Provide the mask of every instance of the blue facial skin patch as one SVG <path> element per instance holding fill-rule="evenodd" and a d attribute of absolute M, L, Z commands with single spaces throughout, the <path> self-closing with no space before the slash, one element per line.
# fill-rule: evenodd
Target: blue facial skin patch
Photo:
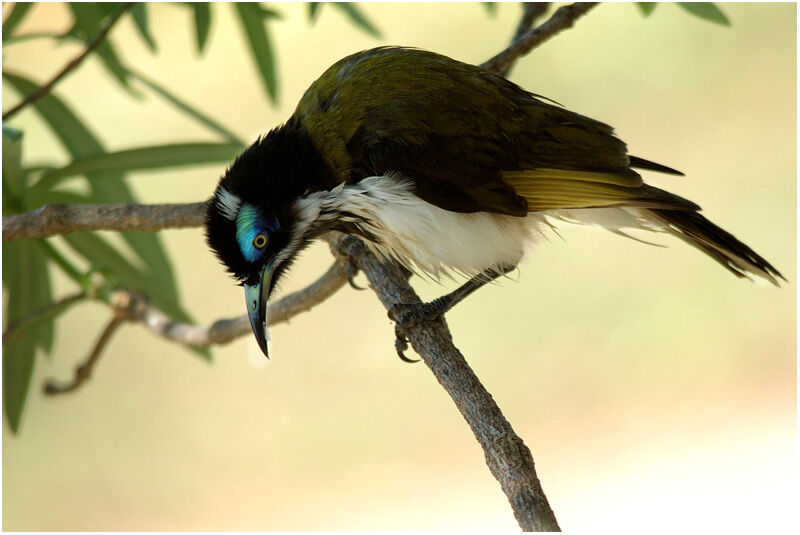
<path fill-rule="evenodd" d="M 253 241 L 258 234 L 264 234 L 269 238 L 271 233 L 278 229 L 278 223 L 276 219 L 265 220 L 256 206 L 245 204 L 240 208 L 236 221 L 236 238 L 243 255 L 248 262 L 253 262 L 259 258 L 264 250 L 262 249 L 256 249 L 253 245 Z"/>

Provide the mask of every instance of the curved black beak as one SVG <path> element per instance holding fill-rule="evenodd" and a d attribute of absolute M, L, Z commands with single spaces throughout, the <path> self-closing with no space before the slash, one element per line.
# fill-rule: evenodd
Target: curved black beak
<path fill-rule="evenodd" d="M 266 357 L 269 358 L 267 342 L 267 332 L 266 328 L 267 310 L 267 306 L 273 270 L 273 264 L 269 263 L 265 267 L 260 276 L 259 280 L 253 285 L 244 284 L 247 310 L 253 331 L 260 348 Z"/>

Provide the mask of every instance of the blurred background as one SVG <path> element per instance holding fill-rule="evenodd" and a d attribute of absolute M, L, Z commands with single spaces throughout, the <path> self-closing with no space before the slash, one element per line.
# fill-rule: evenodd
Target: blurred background
<path fill-rule="evenodd" d="M 736 279 L 711 260 L 675 239 L 654 237 L 669 248 L 650 247 L 600 231 L 568 226 L 537 247 L 511 279 L 479 291 L 447 316 L 456 343 L 534 455 L 541 482 L 563 529 L 673 530 L 783 528 L 796 520 L 796 12 L 795 4 L 722 4 L 733 25 L 728 28 L 693 17 L 672 4 L 660 4 L 647 19 L 631 4 L 602 5 L 518 63 L 510 79 L 576 111 L 612 124 L 633 153 L 680 169 L 687 177 L 645 176 L 648 181 L 699 202 L 708 217 L 745 241 L 782 271 L 789 281 L 781 289 Z M 46 378 L 67 379 L 86 355 L 109 316 L 102 304 L 83 304 L 59 320 L 53 357 L 38 358 L 19 436 L 3 427 L 3 530 L 517 530 L 511 510 L 466 423 L 425 366 L 402 364 L 393 351 L 393 327 L 373 293 L 345 288 L 317 308 L 271 330 L 271 361 L 264 360 L 252 336 L 213 350 L 213 364 L 134 325 L 122 328 L 87 384 L 74 394 L 50 399 L 40 393 Z M 274 5 L 284 18 L 270 23 L 280 82 L 279 106 L 267 101 L 230 5 L 215 5 L 209 47 L 198 57 L 188 9 L 164 4 L 150 6 L 150 27 L 160 51 L 152 56 L 127 17 L 111 33 L 122 57 L 249 141 L 289 117 L 303 91 L 333 62 L 353 52 L 383 44 L 412 45 L 478 64 L 505 47 L 522 13 L 519 4 L 499 4 L 493 17 L 479 4 L 362 4 L 360 6 L 383 35 L 377 39 L 355 29 L 339 10 L 325 6 L 312 28 L 302 4 Z M 158 99 L 132 100 L 115 86 L 94 56 L 56 90 L 99 133 L 110 150 L 177 141 L 208 141 L 211 135 Z M 242 294 L 207 250 L 201 229 L 163 231 L 186 308 L 202 323 L 244 314 Z M 225 166 L 210 165 L 132 175 L 128 181 L 143 202 L 189 202 L 207 199 Z M 34 40 L 5 48 L 4 67 L 46 81 L 80 50 L 80 45 Z M 28 109 L 8 123 L 25 131 L 24 159 L 67 163 L 67 154 L 34 112 Z M 301 288 L 321 274 L 332 261 L 326 246 L 318 244 L 307 251 L 283 285 L 284 293 Z M 71 25 L 68 10 L 61 4 L 38 4 L 19 32 L 62 31 Z M 415 278 L 411 282 L 426 299 L 450 289 Z M 56 296 L 74 292 L 74 283 L 53 271 Z M 3 110 L 18 102 L 19 95 L 4 85 Z"/>

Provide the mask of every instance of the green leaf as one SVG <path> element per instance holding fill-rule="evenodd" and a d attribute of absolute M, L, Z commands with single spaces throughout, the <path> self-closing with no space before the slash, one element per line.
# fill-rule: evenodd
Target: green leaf
<path fill-rule="evenodd" d="M 75 21 L 75 25 L 69 33 L 82 36 L 84 41 L 89 41 L 97 35 L 104 21 L 104 11 L 98 3 L 73 2 L 68 5 L 73 14 Z M 125 89 L 136 98 L 141 96 L 129 85 L 128 72 L 121 62 L 107 35 L 103 43 L 99 45 L 95 51 L 108 71 L 120 84 Z"/>
<path fill-rule="evenodd" d="M 207 44 L 210 30 L 211 16 L 210 4 L 201 2 L 186 2 L 185 5 L 193 9 L 194 13 L 195 32 L 198 52 L 202 54 Z"/>
<path fill-rule="evenodd" d="M 189 317 L 179 305 L 179 298 L 172 268 L 161 243 L 160 236 L 156 233 L 129 232 L 120 234 L 148 269 L 148 294 L 151 290 L 160 294 L 161 309 L 187 322 Z M 42 117 L 75 160 L 105 153 L 103 146 L 64 103 L 51 92 L 31 105 Z M 88 202 L 101 203 L 131 203 L 136 201 L 124 181 L 124 174 L 119 172 L 106 171 L 87 173 L 87 180 L 91 190 L 87 198 Z M 36 86 L 33 82 L 15 74 L 4 72 L 3 79 L 24 95 Z"/>
<path fill-rule="evenodd" d="M 700 2 L 687 2 L 685 3 L 678 3 L 679 6 L 688 12 L 698 17 L 711 22 L 725 26 L 731 26 L 730 20 L 727 17 L 714 3 Z"/>
<path fill-rule="evenodd" d="M 637 6 L 641 12 L 645 17 L 649 16 L 654 10 L 658 4 L 655 2 L 637 2 Z"/>
<path fill-rule="evenodd" d="M 324 3 L 320 2 L 311 2 L 307 4 L 308 8 L 308 20 L 313 24 L 316 20 L 318 16 L 320 9 Z"/>
<path fill-rule="evenodd" d="M 133 77 L 176 107 L 205 126 L 232 142 L 244 145 L 244 142 L 234 134 L 202 112 L 190 105 L 173 94 L 153 80 L 148 78 L 141 73 L 132 70 L 130 72 Z"/>
<path fill-rule="evenodd" d="M 29 2 L 15 2 L 11 11 L 2 25 L 2 39 L 3 41 L 12 36 L 16 28 L 24 19 L 31 8 L 35 6 L 35 3 Z"/>
<path fill-rule="evenodd" d="M 147 9 L 147 3 L 136 3 L 132 8 L 132 15 L 136 26 L 142 39 L 144 40 L 152 52 L 157 52 L 157 46 L 150 32 Z"/>
<path fill-rule="evenodd" d="M 487 12 L 490 16 L 494 16 L 495 15 L 497 10 L 497 6 L 495 2 L 482 2 L 483 5 Z"/>
<path fill-rule="evenodd" d="M 3 243 L 3 284 L 7 290 L 8 300 L 5 316 L 6 326 L 49 304 L 52 298 L 49 275 L 46 264 L 47 259 L 32 240 L 25 240 Z M 18 429 L 29 386 L 35 359 L 36 345 L 42 346 L 47 352 L 52 348 L 53 334 L 53 321 L 44 321 L 29 329 L 26 335 L 6 345 L 3 351 L 3 383 L 5 412 L 11 428 L 16 433 Z"/>
<path fill-rule="evenodd" d="M 31 271 L 31 275 L 33 280 L 31 302 L 35 304 L 35 308 L 39 309 L 48 305 L 52 302 L 52 290 L 48 266 L 48 260 L 45 254 L 37 247 L 33 251 L 30 263 L 25 267 Z M 54 317 L 49 320 L 41 322 L 35 329 L 31 329 L 30 336 L 34 336 L 37 342 L 37 345 L 49 355 L 52 351 L 54 338 Z"/>
<path fill-rule="evenodd" d="M 22 413 L 29 388 L 34 364 L 36 343 L 32 337 L 26 336 L 4 345 L 2 354 L 3 364 L 3 400 L 4 412 L 9 426 L 14 434 L 18 434 Z"/>
<path fill-rule="evenodd" d="M 262 82 L 270 99 L 273 104 L 277 102 L 278 93 L 276 67 L 267 29 L 264 19 L 269 17 L 269 12 L 263 9 L 256 3 L 240 3 L 235 4 L 236 11 L 246 34 L 250 50 L 261 77 Z"/>
<path fill-rule="evenodd" d="M 356 4 L 348 2 L 337 2 L 330 4 L 340 10 L 358 27 L 370 35 L 376 38 L 380 38 L 380 33 L 364 15 L 360 11 Z"/>
<path fill-rule="evenodd" d="M 3 36 L 3 47 L 31 40 L 46 38 L 60 40 L 65 38 L 65 34 L 50 32 L 30 32 L 32 33 L 21 34 L 7 37 Z"/>
<path fill-rule="evenodd" d="M 74 160 L 67 166 L 45 173 L 31 191 L 38 192 L 51 188 L 65 179 L 77 175 L 87 175 L 97 172 L 110 172 L 114 171 L 125 172 L 218 162 L 230 162 L 244 148 L 240 143 L 184 143 L 143 147 L 81 158 Z"/>
<path fill-rule="evenodd" d="M 25 176 L 21 167 L 21 148 L 22 132 L 4 125 L 2 127 L 2 177 L 4 193 L 19 198 L 26 187 Z"/>

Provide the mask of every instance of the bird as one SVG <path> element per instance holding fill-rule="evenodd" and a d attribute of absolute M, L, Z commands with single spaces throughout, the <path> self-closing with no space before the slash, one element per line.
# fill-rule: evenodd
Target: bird
<path fill-rule="evenodd" d="M 386 46 L 351 54 L 332 65 L 305 91 L 291 117 L 246 148 L 226 170 L 207 204 L 205 232 L 208 245 L 244 290 L 247 310 L 258 346 L 268 358 L 266 315 L 268 301 L 278 282 L 304 248 L 327 231 L 340 231 L 360 237 L 369 249 L 385 260 L 395 261 L 413 273 L 433 277 L 463 277 L 467 281 L 454 291 L 428 303 L 398 304 L 393 316 L 400 326 L 438 319 L 477 288 L 514 270 L 525 256 L 529 244 L 560 224 L 594 225 L 630 237 L 628 229 L 668 233 L 701 250 L 738 277 L 761 278 L 777 285 L 782 273 L 744 243 L 703 216 L 697 203 L 645 183 L 639 171 L 683 175 L 674 169 L 630 154 L 611 126 L 570 110 L 481 67 L 417 48 Z"/>

